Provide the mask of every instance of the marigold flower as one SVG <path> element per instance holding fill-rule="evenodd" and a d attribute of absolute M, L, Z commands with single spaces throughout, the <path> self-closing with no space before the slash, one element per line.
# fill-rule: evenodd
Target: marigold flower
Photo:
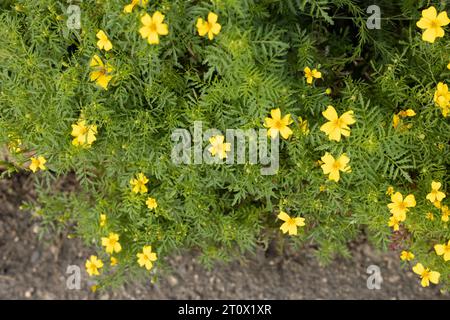
<path fill-rule="evenodd" d="M 99 39 L 97 43 L 97 47 L 101 50 L 103 49 L 106 51 L 108 51 L 112 49 L 112 44 L 111 42 L 103 30 L 100 30 L 96 35 L 97 38 Z"/>
<path fill-rule="evenodd" d="M 450 22 L 450 20 L 447 15 L 446 10 L 438 14 L 436 9 L 433 5 L 431 7 L 422 11 L 422 17 L 416 24 L 419 28 L 425 30 L 422 36 L 422 40 L 432 43 L 434 43 L 436 38 L 445 36 L 445 30 L 441 27 L 448 25 Z"/>
<path fill-rule="evenodd" d="M 322 78 L 322 74 L 316 69 L 311 70 L 309 67 L 305 67 L 304 70 L 305 77 L 308 84 L 312 84 L 313 83 L 313 79 L 315 78 L 317 79 Z"/>
<path fill-rule="evenodd" d="M 21 139 L 14 139 L 8 143 L 8 148 L 10 152 L 14 153 L 18 153 L 22 152 L 22 147 L 21 149 L 22 141 Z"/>
<path fill-rule="evenodd" d="M 157 203 L 156 199 L 150 197 L 146 200 L 146 204 L 148 208 L 152 210 L 153 209 L 157 208 Z"/>
<path fill-rule="evenodd" d="M 105 248 L 105 251 L 110 254 L 113 254 L 114 252 L 119 253 L 122 249 L 122 248 L 119 242 L 119 235 L 115 233 L 110 233 L 108 237 L 103 237 L 101 238 L 102 244 Z"/>
<path fill-rule="evenodd" d="M 443 222 L 447 222 L 449 221 L 449 217 L 450 211 L 448 207 L 449 206 L 442 206 L 441 208 L 441 212 L 442 214 L 441 219 Z"/>
<path fill-rule="evenodd" d="M 284 222 L 281 226 L 280 228 L 283 233 L 289 233 L 289 235 L 297 235 L 297 227 L 305 226 L 305 219 L 300 217 L 296 217 L 292 218 L 286 213 L 282 211 L 281 210 L 277 217 Z"/>
<path fill-rule="evenodd" d="M 114 69 L 108 64 L 105 65 L 101 59 L 98 55 L 93 55 L 95 56 L 91 59 L 90 66 L 90 67 L 94 69 L 95 70 L 90 73 L 90 81 L 94 82 L 102 88 L 106 90 L 107 90 L 108 85 L 112 78 L 111 74 Z"/>
<path fill-rule="evenodd" d="M 90 259 L 87 260 L 85 266 L 86 270 L 89 275 L 89 276 L 98 275 L 100 274 L 99 271 L 103 266 L 103 262 L 94 255 L 92 255 L 91 254 Z"/>
<path fill-rule="evenodd" d="M 412 117 L 416 116 L 416 112 L 412 109 L 408 109 L 405 111 L 401 111 L 400 114 L 401 112 L 401 116 L 406 117 Z"/>
<path fill-rule="evenodd" d="M 94 141 L 96 141 L 97 127 L 96 125 L 86 125 L 86 120 L 79 119 L 77 123 L 72 125 L 72 130 L 71 134 L 74 138 L 71 143 L 75 146 L 85 146 L 87 147 L 91 146 Z"/>
<path fill-rule="evenodd" d="M 36 158 L 37 157 L 32 157 L 30 158 L 31 162 L 29 166 L 29 169 L 34 173 L 38 171 L 39 169 L 42 170 L 46 170 L 45 164 L 47 161 L 43 156 L 39 156 Z"/>
<path fill-rule="evenodd" d="M 441 109 L 441 111 L 444 117 L 447 117 L 449 113 L 450 109 L 450 93 L 448 87 L 448 85 L 441 82 L 439 82 L 436 89 L 434 96 L 434 101 Z"/>
<path fill-rule="evenodd" d="M 421 281 L 421 285 L 424 287 L 428 287 L 430 283 L 437 284 L 439 283 L 440 273 L 435 271 L 431 271 L 429 268 L 425 268 L 421 263 L 417 263 L 412 269 L 414 273 L 418 274 L 422 280 Z"/>
<path fill-rule="evenodd" d="M 433 221 L 434 220 L 434 216 L 433 213 L 429 212 L 426 213 L 426 218 L 429 220 Z"/>
<path fill-rule="evenodd" d="M 146 186 L 146 185 L 149 181 L 147 177 L 142 173 L 140 173 L 137 175 L 137 179 L 134 179 L 134 178 L 130 180 L 130 184 L 132 185 L 132 191 L 135 193 L 139 193 L 143 194 L 147 192 L 148 190 Z"/>
<path fill-rule="evenodd" d="M 426 199 L 433 203 L 436 201 L 437 201 L 441 202 L 446 196 L 444 192 L 438 190 L 441 188 L 442 184 L 439 182 L 432 181 L 431 186 L 432 189 L 430 193 L 428 195 L 427 193 Z"/>
<path fill-rule="evenodd" d="M 346 136 L 350 136 L 350 129 L 348 126 L 353 124 L 356 122 L 353 115 L 353 111 L 348 111 L 343 114 L 339 117 L 334 107 L 330 105 L 326 110 L 322 112 L 323 116 L 329 121 L 321 126 L 320 130 L 327 134 L 330 140 L 334 140 L 339 142 L 341 139 L 341 135 Z"/>
<path fill-rule="evenodd" d="M 402 251 L 400 257 L 401 260 L 404 261 L 409 261 L 413 260 L 415 256 L 414 255 L 412 252 L 406 251 Z"/>
<path fill-rule="evenodd" d="M 271 118 L 267 117 L 266 116 L 264 126 L 269 129 L 268 134 L 273 140 L 280 134 L 284 139 L 288 139 L 292 134 L 292 130 L 288 126 L 293 122 L 289 113 L 282 118 L 281 117 L 281 112 L 279 108 L 271 110 Z"/>
<path fill-rule="evenodd" d="M 447 244 L 436 244 L 434 247 L 436 254 L 440 256 L 443 255 L 444 261 L 449 261 L 450 259 L 450 239 Z"/>
<path fill-rule="evenodd" d="M 218 22 L 217 24 L 218 16 L 218 15 L 214 13 L 210 12 L 207 17 L 207 21 L 203 20 L 202 18 L 198 18 L 196 26 L 198 31 L 199 35 L 203 37 L 203 36 L 208 35 L 209 40 L 213 40 L 214 36 L 219 34 L 221 30 L 221 26 Z"/>
<path fill-rule="evenodd" d="M 118 264 L 118 262 L 117 258 L 113 257 L 111 257 L 110 260 L 110 266 L 114 266 Z"/>
<path fill-rule="evenodd" d="M 347 154 L 343 154 L 336 160 L 330 153 L 326 152 L 326 153 L 321 159 L 324 163 L 321 167 L 325 175 L 329 174 L 329 180 L 332 180 L 336 182 L 340 181 L 340 171 L 345 172 L 350 172 L 351 170 L 350 166 L 347 166 L 350 160 L 346 155 Z"/>
<path fill-rule="evenodd" d="M 398 126 L 401 120 L 398 114 L 394 114 L 393 117 L 392 125 L 395 130 Z"/>
<path fill-rule="evenodd" d="M 148 44 L 159 44 L 159 35 L 167 35 L 169 32 L 168 25 L 163 22 L 165 17 L 160 11 L 156 11 L 151 18 L 147 13 L 141 18 L 142 26 L 139 31 L 142 37 L 143 38 L 147 38 Z"/>
<path fill-rule="evenodd" d="M 144 246 L 143 249 L 142 253 L 137 254 L 139 266 L 144 267 L 148 270 L 151 270 L 153 266 L 153 262 L 157 260 L 157 256 L 156 253 L 152 252 L 152 250 L 151 246 Z"/>
<path fill-rule="evenodd" d="M 395 191 L 393 187 L 391 186 L 390 185 L 387 189 L 386 193 L 389 197 L 390 196 L 393 194 L 394 194 Z"/>
<path fill-rule="evenodd" d="M 391 196 L 391 200 L 392 202 L 387 205 L 390 210 L 390 211 L 397 220 L 401 222 L 405 220 L 406 218 L 406 214 L 408 210 L 408 208 L 415 207 L 416 203 L 414 195 L 411 194 L 407 196 L 403 200 L 403 195 L 399 192 L 397 192 Z"/>
<path fill-rule="evenodd" d="M 100 221 L 99 223 L 100 227 L 104 227 L 106 225 L 107 217 L 105 214 L 100 214 Z"/>
<path fill-rule="evenodd" d="M 211 145 L 208 150 L 211 154 L 212 156 L 216 156 L 216 155 L 221 159 L 223 159 L 227 157 L 227 152 L 231 151 L 231 143 L 224 143 L 224 139 L 225 139 L 223 135 L 217 135 L 210 138 L 209 137 L 209 141 Z"/>
<path fill-rule="evenodd" d="M 388 223 L 388 226 L 393 228 L 393 231 L 398 231 L 399 229 L 399 225 L 401 221 L 398 220 L 395 216 L 391 216 Z"/>
<path fill-rule="evenodd" d="M 149 0 L 132 0 L 132 2 L 124 7 L 124 13 L 131 13 L 133 10 L 135 6 L 139 4 L 142 7 L 146 6 Z"/>
<path fill-rule="evenodd" d="M 300 130 L 303 135 L 308 135 L 310 133 L 308 121 L 306 119 L 304 120 L 300 117 L 298 117 L 298 121 Z"/>

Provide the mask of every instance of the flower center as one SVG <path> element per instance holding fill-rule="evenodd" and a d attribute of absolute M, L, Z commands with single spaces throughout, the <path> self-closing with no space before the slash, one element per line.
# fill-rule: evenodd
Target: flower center
<path fill-rule="evenodd" d="M 88 132 L 88 128 L 86 127 L 80 127 L 80 135 L 84 135 Z"/>
<path fill-rule="evenodd" d="M 334 170 L 339 170 L 341 166 L 339 162 L 340 161 L 336 161 L 332 164 L 334 165 L 332 166 Z"/>
<path fill-rule="evenodd" d="M 136 180 L 135 182 L 135 186 L 140 189 L 142 189 L 145 185 L 143 181 L 141 180 Z"/>
<path fill-rule="evenodd" d="M 278 130 L 282 128 L 283 126 L 282 122 L 280 120 L 276 120 L 274 123 L 274 128 L 278 129 Z"/>
<path fill-rule="evenodd" d="M 157 32 L 157 27 L 156 23 L 151 23 L 149 26 L 150 31 L 153 32 Z"/>
<path fill-rule="evenodd" d="M 289 226 L 295 226 L 296 224 L 295 219 L 291 218 L 287 221 L 287 222 Z"/>
<path fill-rule="evenodd" d="M 333 123 L 335 127 L 340 128 L 341 128 L 343 124 L 341 119 L 339 118 L 335 120 L 334 119 Z"/>
<path fill-rule="evenodd" d="M 430 24 L 432 29 L 439 28 L 440 26 L 436 20 L 432 20 Z"/>

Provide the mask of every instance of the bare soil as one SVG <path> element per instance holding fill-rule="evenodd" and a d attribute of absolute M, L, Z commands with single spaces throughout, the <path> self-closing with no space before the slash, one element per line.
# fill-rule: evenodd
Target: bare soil
<path fill-rule="evenodd" d="M 39 221 L 31 217 L 30 213 L 18 209 L 23 201 L 34 197 L 30 179 L 25 175 L 19 175 L 13 178 L 0 181 L 0 299 L 449 299 L 440 293 L 439 287 L 422 288 L 417 277 L 409 270 L 401 268 L 398 253 L 379 253 L 363 241 L 351 244 L 352 259 L 337 258 L 330 266 L 321 267 L 310 250 L 298 251 L 287 250 L 283 255 L 268 254 L 260 249 L 254 256 L 249 256 L 246 263 L 238 262 L 227 264 L 218 264 L 211 270 L 207 270 L 195 260 L 195 254 L 191 252 L 168 259 L 174 272 L 154 284 L 150 282 L 128 284 L 112 290 L 91 292 L 89 281 L 85 277 L 80 290 L 67 290 L 66 285 L 66 270 L 68 265 L 76 265 L 83 266 L 85 259 L 89 252 L 78 239 L 68 239 L 64 234 L 48 236 L 44 241 L 38 241 Z M 369 265 L 376 265 L 380 267 L 383 280 L 380 290 L 369 290 L 366 283 L 368 276 L 366 270 Z"/>

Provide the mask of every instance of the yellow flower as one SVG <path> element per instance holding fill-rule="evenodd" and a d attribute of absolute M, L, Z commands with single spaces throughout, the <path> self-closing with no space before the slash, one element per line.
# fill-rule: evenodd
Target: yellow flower
<path fill-rule="evenodd" d="M 209 40 L 213 40 L 214 36 L 219 34 L 221 30 L 221 25 L 217 22 L 218 18 L 217 14 L 210 12 L 208 15 L 207 21 L 203 20 L 202 18 L 198 18 L 196 26 L 198 32 L 200 36 L 205 36 L 207 33 Z"/>
<path fill-rule="evenodd" d="M 330 140 L 334 140 L 339 142 L 341 139 L 341 135 L 346 136 L 350 136 L 350 128 L 347 126 L 353 124 L 356 122 L 353 116 L 353 111 L 348 111 L 344 113 L 341 117 L 339 117 L 334 107 L 330 105 L 326 110 L 322 112 L 323 116 L 329 121 L 321 126 L 320 130 L 326 133 Z"/>
<path fill-rule="evenodd" d="M 153 262 L 157 260 L 157 257 L 156 253 L 152 252 L 152 250 L 151 246 L 144 246 L 143 249 L 142 253 L 137 254 L 139 266 L 144 267 L 148 270 L 150 270 L 153 266 Z"/>
<path fill-rule="evenodd" d="M 132 185 L 132 191 L 135 193 L 139 193 L 143 194 L 147 192 L 148 190 L 146 186 L 146 185 L 149 181 L 147 177 L 142 173 L 140 173 L 137 175 L 137 179 L 134 179 L 134 178 L 130 180 L 130 184 Z"/>
<path fill-rule="evenodd" d="M 416 114 L 414 110 L 412 109 L 408 109 L 405 111 L 401 111 L 400 113 L 402 117 L 414 117 Z"/>
<path fill-rule="evenodd" d="M 29 164 L 29 168 L 34 174 L 38 169 L 42 170 L 46 170 L 45 163 L 47 162 L 45 158 L 41 156 L 36 157 L 32 157 L 30 158 L 31 162 L 30 166 Z"/>
<path fill-rule="evenodd" d="M 107 90 L 108 85 L 112 78 L 111 73 L 113 70 L 112 66 L 108 64 L 105 65 L 99 56 L 96 55 L 95 54 L 90 63 L 90 67 L 94 69 L 95 70 L 90 73 L 90 81 L 95 81 L 97 85 L 106 90 Z"/>
<path fill-rule="evenodd" d="M 434 96 L 434 101 L 439 107 L 443 108 L 447 106 L 450 102 L 450 93 L 448 89 L 448 85 L 443 83 L 444 82 L 439 82 L 436 89 Z"/>
<path fill-rule="evenodd" d="M 298 121 L 300 130 L 304 135 L 308 135 L 310 133 L 308 121 L 306 120 L 304 120 L 300 117 L 298 117 Z"/>
<path fill-rule="evenodd" d="M 133 10 L 135 6 L 139 4 L 142 8 L 143 7 L 147 4 L 149 0 L 132 0 L 132 2 L 124 7 L 124 13 L 131 13 Z"/>
<path fill-rule="evenodd" d="M 119 235 L 115 233 L 110 233 L 108 237 L 102 237 L 102 246 L 104 246 L 107 253 L 112 254 L 115 252 L 118 253 L 122 250 L 122 248 L 119 242 Z"/>
<path fill-rule="evenodd" d="M 165 16 L 160 12 L 156 11 L 151 18 L 147 13 L 141 18 L 142 26 L 139 31 L 142 37 L 143 38 L 147 38 L 148 44 L 159 44 L 159 35 L 167 35 L 169 32 L 168 25 L 163 22 Z"/>
<path fill-rule="evenodd" d="M 212 156 L 216 156 L 216 155 L 221 159 L 223 159 L 227 157 L 227 151 L 228 153 L 231 149 L 231 143 L 224 143 L 224 136 L 222 135 L 217 135 L 210 138 L 209 137 L 209 141 L 211 145 L 208 150 L 211 154 Z"/>
<path fill-rule="evenodd" d="M 433 204 L 436 208 L 440 209 L 442 207 L 441 202 L 436 200 L 436 201 L 433 202 Z"/>
<path fill-rule="evenodd" d="M 321 159 L 324 163 L 321 167 L 325 175 L 329 173 L 329 180 L 333 180 L 337 183 L 340 179 L 340 171 L 345 172 L 350 172 L 351 170 L 350 166 L 347 166 L 350 160 L 346 155 L 347 154 L 343 154 L 336 160 L 330 153 L 326 152 L 326 153 Z"/>
<path fill-rule="evenodd" d="M 449 221 L 449 217 L 450 211 L 448 207 L 449 206 L 442 206 L 441 209 L 442 215 L 441 219 L 443 222 L 447 222 Z"/>
<path fill-rule="evenodd" d="M 81 119 L 76 122 L 78 123 L 72 125 L 72 130 L 71 134 L 74 138 L 71 143 L 75 146 L 87 146 L 87 147 L 91 146 L 94 141 L 96 141 L 97 127 L 96 125 L 86 125 L 86 121 Z"/>
<path fill-rule="evenodd" d="M 288 214 L 282 211 L 281 210 L 277 217 L 284 222 L 281 226 L 280 228 L 284 234 L 289 232 L 289 235 L 297 235 L 297 227 L 301 226 L 305 226 L 305 219 L 300 217 L 291 218 Z"/>
<path fill-rule="evenodd" d="M 390 196 L 393 194 L 394 194 L 395 191 L 393 187 L 391 186 L 390 185 L 387 189 L 386 193 L 389 197 Z"/>
<path fill-rule="evenodd" d="M 313 83 L 313 79 L 315 78 L 317 79 L 322 78 L 322 74 L 316 69 L 311 70 L 309 67 L 305 67 L 304 70 L 305 77 L 307 81 L 308 84 L 312 84 Z"/>
<path fill-rule="evenodd" d="M 20 153 L 22 150 L 21 146 L 22 144 L 22 140 L 20 139 L 16 139 L 11 141 L 8 143 L 8 148 L 10 152 L 15 153 Z"/>
<path fill-rule="evenodd" d="M 87 260 L 85 266 L 86 270 L 89 275 L 89 276 L 98 275 L 100 274 L 99 271 L 103 266 L 103 262 L 101 260 L 97 258 L 97 256 L 92 255 L 91 254 L 90 259 Z"/>
<path fill-rule="evenodd" d="M 149 209 L 153 209 L 157 208 L 157 203 L 156 199 L 150 197 L 146 200 L 146 204 Z"/>
<path fill-rule="evenodd" d="M 388 226 L 393 228 L 394 231 L 398 231 L 399 229 L 399 225 L 401 221 L 398 220 L 395 216 L 391 216 L 388 223 Z"/>
<path fill-rule="evenodd" d="M 421 263 L 417 263 L 412 269 L 414 273 L 418 274 L 422 280 L 421 281 L 421 285 L 424 287 L 428 287 L 430 283 L 437 284 L 439 283 L 440 273 L 435 271 L 432 271 L 428 268 L 425 269 L 424 267 Z"/>
<path fill-rule="evenodd" d="M 448 87 L 448 85 L 441 82 L 439 82 L 436 89 L 434 96 L 434 102 L 442 109 L 441 111 L 445 118 L 446 117 L 447 117 L 450 110 L 450 93 Z"/>
<path fill-rule="evenodd" d="M 405 220 L 406 218 L 406 214 L 408 210 L 408 208 L 417 206 L 416 205 L 415 196 L 411 194 L 407 196 L 403 200 L 403 195 L 399 192 L 397 192 L 391 196 L 391 200 L 392 202 L 387 205 L 390 210 L 390 211 L 397 220 L 401 222 Z"/>
<path fill-rule="evenodd" d="M 434 216 L 433 213 L 429 212 L 426 213 L 426 218 L 429 220 L 433 221 L 434 220 Z"/>
<path fill-rule="evenodd" d="M 421 29 L 425 29 L 422 36 L 422 40 L 432 43 L 434 43 L 435 39 L 439 37 L 443 37 L 445 33 L 444 29 L 441 27 L 448 25 L 450 22 L 450 20 L 447 15 L 446 10 L 438 14 L 436 8 L 433 6 L 429 8 L 422 11 L 422 18 L 418 21 L 416 25 Z"/>
<path fill-rule="evenodd" d="M 118 263 L 118 262 L 117 258 L 113 257 L 111 257 L 110 260 L 110 265 L 113 266 L 117 265 Z"/>
<path fill-rule="evenodd" d="M 98 287 L 97 285 L 92 285 L 90 288 L 91 292 L 94 293 L 97 291 Z"/>
<path fill-rule="evenodd" d="M 438 244 L 434 246 L 434 247 L 436 254 L 440 256 L 443 255 L 444 261 L 449 261 L 450 259 L 450 239 L 447 244 Z"/>
<path fill-rule="evenodd" d="M 400 119 L 399 115 L 395 114 L 393 116 L 393 122 L 392 124 L 394 129 L 396 129 L 398 126 L 401 120 Z"/>
<path fill-rule="evenodd" d="M 99 222 L 100 227 L 104 227 L 106 224 L 107 216 L 104 214 L 100 214 L 100 224 Z"/>
<path fill-rule="evenodd" d="M 441 188 L 441 183 L 439 182 L 432 181 L 431 186 L 432 190 L 428 195 L 427 193 L 426 199 L 433 203 L 436 201 L 442 202 L 441 201 L 446 197 L 445 193 L 444 193 L 438 190 Z"/>
<path fill-rule="evenodd" d="M 447 70 L 448 68 L 450 71 L 450 61 L 447 66 Z"/>
<path fill-rule="evenodd" d="M 406 112 L 406 116 L 408 117 L 412 117 L 416 115 L 415 111 L 412 109 L 408 109 L 404 112 Z"/>
<path fill-rule="evenodd" d="M 327 88 L 325 92 L 327 95 L 331 95 L 332 91 L 332 89 L 331 88 Z"/>
<path fill-rule="evenodd" d="M 401 260 L 404 261 L 410 261 L 414 259 L 414 254 L 412 252 L 406 251 L 402 251 L 400 257 Z"/>
<path fill-rule="evenodd" d="M 266 116 L 264 126 L 269 129 L 268 134 L 273 140 L 280 134 L 284 139 L 288 139 L 293 132 L 288 126 L 293 122 L 290 118 L 292 115 L 288 114 L 281 118 L 281 112 L 279 108 L 271 110 L 271 118 L 267 117 Z"/>
<path fill-rule="evenodd" d="M 108 51 L 112 49 L 112 44 L 111 42 L 103 30 L 100 30 L 96 35 L 97 38 L 99 39 L 97 43 L 97 47 L 101 50 L 103 49 L 106 51 Z"/>

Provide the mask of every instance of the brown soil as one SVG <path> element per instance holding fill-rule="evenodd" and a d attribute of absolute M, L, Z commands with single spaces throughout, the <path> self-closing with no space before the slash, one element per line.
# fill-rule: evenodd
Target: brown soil
<path fill-rule="evenodd" d="M 63 235 L 52 236 L 45 241 L 38 241 L 39 222 L 28 213 L 19 210 L 19 206 L 24 200 L 34 198 L 30 178 L 24 175 L 19 175 L 13 178 L 0 181 L 0 299 L 449 299 L 440 293 L 438 287 L 422 288 L 417 277 L 409 271 L 401 268 L 397 253 L 380 253 L 364 242 L 352 244 L 352 259 L 338 258 L 328 267 L 321 267 L 311 251 L 294 252 L 290 251 L 280 255 L 267 254 L 261 250 L 249 257 L 246 263 L 217 264 L 210 272 L 196 262 L 194 253 L 171 257 L 169 262 L 174 272 L 154 284 L 150 282 L 125 285 L 114 290 L 91 292 L 89 283 L 84 274 L 81 290 L 67 290 L 66 285 L 66 269 L 68 265 L 82 265 L 89 252 L 78 240 L 71 240 Z M 366 268 L 370 265 L 376 265 L 380 267 L 383 280 L 380 290 L 368 290 L 366 283 L 367 277 Z"/>

